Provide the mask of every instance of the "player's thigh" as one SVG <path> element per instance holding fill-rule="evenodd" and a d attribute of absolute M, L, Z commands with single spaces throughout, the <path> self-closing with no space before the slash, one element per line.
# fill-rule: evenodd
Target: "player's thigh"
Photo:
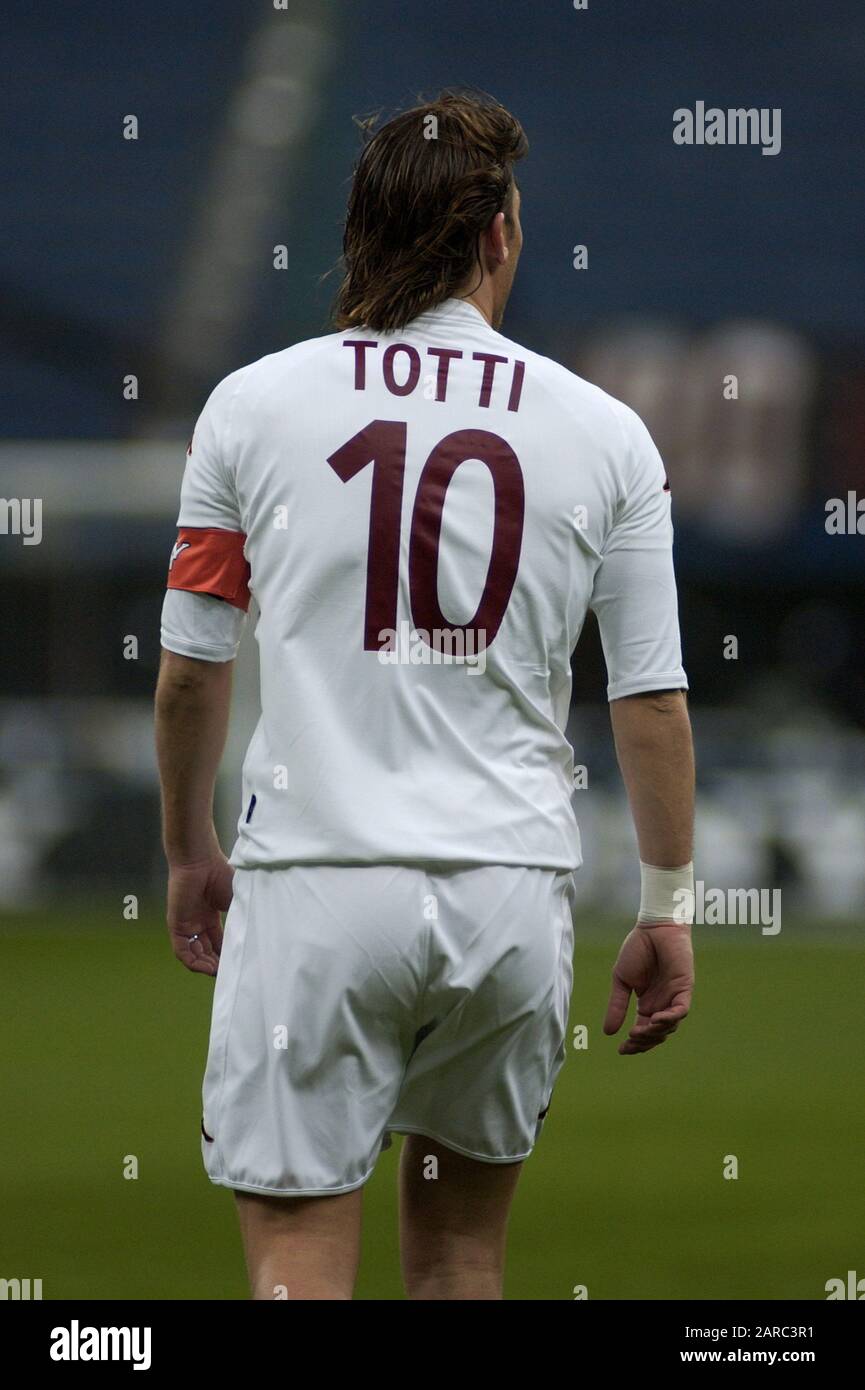
<path fill-rule="evenodd" d="M 308 1197 L 287 1197 L 236 1192 L 235 1197 L 244 1251 L 253 1289 L 259 1297 L 276 1297 L 280 1285 L 292 1286 L 297 1279 L 307 1282 L 327 1281 L 350 1296 L 359 1263 L 363 1192 L 358 1189 L 347 1193 Z"/>
<path fill-rule="evenodd" d="M 351 1192 L 329 1196 L 299 1197 L 283 1197 L 237 1191 L 235 1197 L 241 1233 L 245 1248 L 255 1254 L 265 1247 L 287 1243 L 311 1245 L 318 1242 L 348 1246 L 359 1241 L 363 1193 L 361 1188 Z"/>
<path fill-rule="evenodd" d="M 409 1134 L 404 1141 L 400 1164 L 400 1230 L 404 1252 L 416 1240 L 422 1242 L 425 1258 L 433 1258 L 442 1247 L 468 1242 L 494 1250 L 503 1249 L 508 1218 L 523 1165 L 521 1161 L 502 1163 L 483 1162 L 464 1155 L 424 1135 Z"/>

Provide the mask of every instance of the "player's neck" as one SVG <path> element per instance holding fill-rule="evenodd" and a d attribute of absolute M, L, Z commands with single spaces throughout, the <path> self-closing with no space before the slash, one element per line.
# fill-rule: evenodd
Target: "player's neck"
<path fill-rule="evenodd" d="M 491 284 L 486 278 L 481 285 L 467 293 L 458 293 L 455 297 L 473 305 L 483 316 L 489 326 L 495 328 L 496 308 L 494 296 Z"/>

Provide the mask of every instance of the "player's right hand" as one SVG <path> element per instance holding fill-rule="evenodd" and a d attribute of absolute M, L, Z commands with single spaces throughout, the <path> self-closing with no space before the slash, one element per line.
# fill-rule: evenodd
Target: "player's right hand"
<path fill-rule="evenodd" d="M 170 866 L 167 899 L 167 923 L 174 952 L 178 960 L 191 971 L 216 976 L 223 935 L 220 913 L 228 910 L 232 897 L 233 869 L 221 851 L 216 851 L 210 858 L 195 863 Z"/>
<path fill-rule="evenodd" d="M 618 1049 L 621 1056 L 645 1052 L 665 1041 L 689 1013 L 694 981 L 694 964 L 689 925 L 671 922 L 649 927 L 635 926 L 623 943 L 613 970 L 612 985 L 603 1031 L 609 1035 L 616 1034 L 627 1016 L 632 991 L 637 995 L 637 1014 L 628 1036 Z"/>

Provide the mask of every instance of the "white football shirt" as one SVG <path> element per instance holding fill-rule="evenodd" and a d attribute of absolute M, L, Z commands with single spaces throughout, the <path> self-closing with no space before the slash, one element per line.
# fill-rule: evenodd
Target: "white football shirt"
<path fill-rule="evenodd" d="M 495 863 L 574 869 L 580 862 L 579 836 L 571 803 L 574 764 L 565 733 L 571 687 L 570 660 L 589 607 L 597 614 L 608 672 L 608 699 L 664 688 L 684 688 L 673 564 L 670 501 L 663 464 L 645 427 L 631 409 L 557 364 L 500 335 L 468 302 L 450 299 L 395 334 L 350 330 L 303 342 L 232 373 L 212 393 L 196 426 L 188 457 L 162 624 L 162 645 L 187 656 L 224 662 L 235 655 L 249 590 L 257 601 L 262 711 L 246 757 L 235 866 L 283 866 L 301 861 Z"/>

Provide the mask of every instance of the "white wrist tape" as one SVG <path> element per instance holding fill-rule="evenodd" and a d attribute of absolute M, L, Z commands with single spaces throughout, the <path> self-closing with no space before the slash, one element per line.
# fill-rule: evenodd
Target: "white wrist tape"
<path fill-rule="evenodd" d="M 695 902 L 693 861 L 678 868 L 662 868 L 646 864 L 641 861 L 641 900 L 637 924 L 649 926 L 662 922 L 693 923 Z"/>

